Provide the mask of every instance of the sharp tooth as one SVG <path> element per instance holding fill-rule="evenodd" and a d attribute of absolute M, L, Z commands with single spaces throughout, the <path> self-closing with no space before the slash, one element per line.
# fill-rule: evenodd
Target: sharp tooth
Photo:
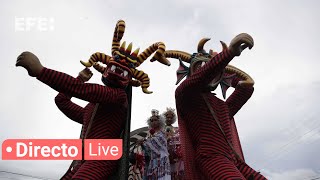
<path fill-rule="evenodd" d="M 122 74 L 121 72 L 121 76 L 124 76 L 123 72 Z"/>
<path fill-rule="evenodd" d="M 111 71 L 115 72 L 113 71 L 117 68 L 115 67 L 117 66 L 113 65 L 112 64 Z"/>
<path fill-rule="evenodd" d="M 201 65 L 201 67 L 205 65 L 206 63 L 204 60 Z"/>
<path fill-rule="evenodd" d="M 128 72 L 126 71 L 124 71 L 124 76 L 125 78 L 128 74 Z"/>

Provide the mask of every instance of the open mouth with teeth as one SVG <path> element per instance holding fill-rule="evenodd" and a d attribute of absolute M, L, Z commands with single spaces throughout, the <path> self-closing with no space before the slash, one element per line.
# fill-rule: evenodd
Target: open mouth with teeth
<path fill-rule="evenodd" d="M 111 65 L 111 67 L 109 73 L 113 73 L 121 77 L 127 77 L 128 75 L 128 70 L 126 70 L 116 65 Z"/>
<path fill-rule="evenodd" d="M 117 86 L 123 87 L 127 86 L 132 76 L 131 70 L 127 67 L 119 63 L 115 62 L 110 62 L 106 70 L 103 75 L 103 77 L 107 79 L 107 81 Z"/>

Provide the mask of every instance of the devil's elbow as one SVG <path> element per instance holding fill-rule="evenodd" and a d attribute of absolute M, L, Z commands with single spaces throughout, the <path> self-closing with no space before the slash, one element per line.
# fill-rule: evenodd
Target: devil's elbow
<path fill-rule="evenodd" d="M 55 104 L 57 105 L 61 103 L 62 102 L 62 98 L 58 95 L 59 96 L 56 96 L 54 100 L 55 100 Z"/>

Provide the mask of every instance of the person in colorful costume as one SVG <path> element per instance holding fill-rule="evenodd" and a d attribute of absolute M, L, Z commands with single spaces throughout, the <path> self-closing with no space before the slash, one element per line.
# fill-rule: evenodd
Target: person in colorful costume
<path fill-rule="evenodd" d="M 167 108 L 165 112 L 161 113 L 165 118 L 165 128 L 167 139 L 168 149 L 170 162 L 171 172 L 171 179 L 174 180 L 182 180 L 184 177 L 184 167 L 182 157 L 181 145 L 179 132 L 179 128 L 175 127 L 171 124 L 173 124 L 176 122 L 177 118 L 175 111 L 175 109 L 171 108 Z"/>
<path fill-rule="evenodd" d="M 253 47 L 254 42 L 250 35 L 243 33 L 235 37 L 231 42 L 229 48 L 222 40 L 223 51 L 219 53 L 210 50 L 208 54 L 203 48 L 204 44 L 211 39 L 205 38 L 199 41 L 197 53 L 191 54 L 182 51 L 170 50 L 165 52 L 165 56 L 169 58 L 175 58 L 180 60 L 180 66 L 177 72 L 178 79 L 177 84 L 185 77 L 188 76 L 177 88 L 175 92 L 176 104 L 180 136 L 182 144 L 185 173 L 185 179 L 195 180 L 204 179 L 210 180 L 214 179 L 218 180 L 231 179 L 267 179 L 254 170 L 245 163 L 238 135 L 233 117 L 247 101 L 251 96 L 254 90 L 253 86 L 254 82 L 251 77 L 239 69 L 228 64 L 235 56 L 239 56 L 244 49 Z M 228 87 L 234 87 L 235 91 L 224 101 L 216 97 L 214 93 L 210 93 L 220 84 L 221 85 L 224 98 Z M 190 63 L 190 67 L 185 66 L 182 61 Z"/>
<path fill-rule="evenodd" d="M 87 67 L 93 66 L 95 69 L 102 73 L 102 81 L 105 85 L 86 83 L 82 80 L 58 71 L 43 67 L 38 58 L 32 52 L 24 52 L 17 58 L 16 66 L 21 66 L 25 68 L 30 76 L 35 77 L 40 81 L 46 84 L 60 93 L 56 98 L 56 103 L 61 111 L 71 119 L 83 125 L 81 136 L 90 139 L 119 139 L 126 120 L 128 107 L 128 98 L 126 92 L 126 88 L 133 86 L 137 87 L 141 85 L 143 92 L 148 94 L 153 92 L 148 90 L 150 80 L 147 74 L 135 68 L 141 65 L 151 54 L 155 53 L 152 59 L 167 65 L 171 65 L 162 54 L 165 50 L 165 45 L 161 42 L 155 43 L 138 55 L 139 49 L 132 52 L 132 44 L 131 42 L 125 50 L 126 43 L 124 41 L 120 48 L 120 42 L 123 36 L 125 28 L 125 21 L 119 20 L 116 25 L 112 43 L 112 56 L 97 52 L 92 55 L 88 62 L 80 62 Z M 108 179 L 117 169 L 117 161 L 86 161 L 84 160 L 71 167 L 61 179 Z M 71 96 L 90 102 L 83 108 L 70 101 Z M 99 61 L 108 66 L 105 67 L 99 64 Z"/>
<path fill-rule="evenodd" d="M 148 160 L 145 167 L 143 180 L 171 180 L 171 173 L 169 157 L 166 135 L 164 131 L 165 121 L 164 116 L 160 115 L 158 110 L 153 109 L 151 112 L 152 116 L 148 118 L 147 122 L 149 127 L 149 134 L 147 138 L 139 141 L 138 143 L 142 146 L 146 155 L 149 156 Z"/>
<path fill-rule="evenodd" d="M 170 136 L 174 134 L 175 130 L 175 129 L 172 124 L 174 124 L 175 123 L 177 118 L 175 112 L 176 111 L 172 108 L 166 108 L 166 111 L 161 114 L 165 117 L 165 130 L 167 134 L 167 136 Z"/>

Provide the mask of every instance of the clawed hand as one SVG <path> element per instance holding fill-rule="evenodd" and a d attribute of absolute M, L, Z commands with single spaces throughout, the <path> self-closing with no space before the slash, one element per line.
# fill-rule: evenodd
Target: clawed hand
<path fill-rule="evenodd" d="M 89 68 L 87 68 L 83 69 L 83 70 L 79 72 L 79 77 L 85 82 L 89 81 L 89 80 L 93 75 L 93 74 Z"/>
<path fill-rule="evenodd" d="M 253 81 L 239 81 L 237 85 L 244 88 L 249 88 L 253 87 L 254 83 Z"/>
<path fill-rule="evenodd" d="M 245 33 L 242 33 L 233 38 L 229 46 L 229 49 L 232 54 L 236 56 L 239 56 L 243 50 L 247 48 L 247 46 L 250 50 L 252 48 L 254 44 L 254 40 L 253 39 L 250 35 Z"/>
<path fill-rule="evenodd" d="M 19 55 L 17 59 L 16 64 L 17 68 L 19 66 L 23 67 L 27 70 L 29 75 L 33 77 L 37 77 L 40 73 L 43 68 L 43 67 L 39 60 L 37 56 L 30 52 L 26 51 Z"/>

